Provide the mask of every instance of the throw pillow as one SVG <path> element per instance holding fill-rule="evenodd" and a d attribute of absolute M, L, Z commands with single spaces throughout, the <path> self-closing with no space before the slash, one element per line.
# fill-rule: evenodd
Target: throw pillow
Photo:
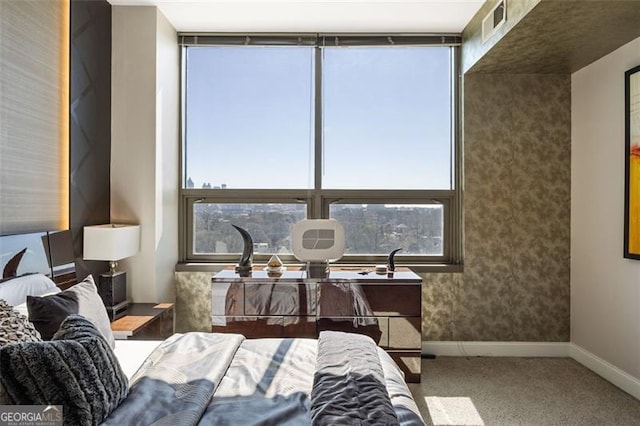
<path fill-rule="evenodd" d="M 12 278 L 0 283 L 0 298 L 6 301 L 9 305 L 16 306 L 25 302 L 28 295 L 41 295 L 45 293 L 58 292 L 60 291 L 54 282 L 48 277 L 43 274 L 35 273 L 33 274 L 27 274 Z"/>
<path fill-rule="evenodd" d="M 38 331 L 34 328 L 33 324 L 28 321 L 26 317 L 14 311 L 12 307 L 7 304 L 4 300 L 0 300 L 0 348 L 12 343 L 41 341 L 41 337 Z"/>
<path fill-rule="evenodd" d="M 48 296 L 38 297 L 29 297 L 26 301 L 30 319 L 45 339 L 53 337 L 53 331 L 57 330 L 64 319 L 71 314 L 78 314 L 84 316 L 92 322 L 106 340 L 111 348 L 115 348 L 115 340 L 110 327 L 110 322 L 104 305 L 98 293 L 92 276 L 88 275 L 83 281 L 60 293 Z M 77 300 L 77 305 L 74 305 L 73 300 Z"/>
<path fill-rule="evenodd" d="M 52 341 L 20 343 L 6 346 L 0 349 L 0 382 L 5 389 L 11 403 L 25 405 L 64 405 L 64 424 L 85 425 L 98 425 L 126 398 L 128 391 L 128 382 L 112 350 L 92 323 L 82 316 L 73 315 L 65 319 Z"/>
<path fill-rule="evenodd" d="M 20 314 L 24 315 L 27 319 L 29 319 L 29 315 L 27 306 L 26 301 L 24 303 L 17 305 L 13 306 L 13 310 Z M 53 294 L 59 293 L 62 291 L 58 288 L 56 288 L 39 295 L 41 296 L 45 296 Z"/>
<path fill-rule="evenodd" d="M 0 300 L 0 348 L 10 344 L 21 342 L 36 342 L 41 341 L 40 335 L 31 323 L 22 315 L 17 312 L 3 300 Z M 0 404 L 5 405 L 11 403 L 3 386 L 0 383 Z"/>
<path fill-rule="evenodd" d="M 65 291 L 55 295 L 42 297 L 32 296 L 28 296 L 27 299 L 28 318 L 34 325 L 40 333 L 43 340 L 51 340 L 63 321 L 70 315 L 79 313 L 79 305 L 78 296 L 75 292 Z"/>

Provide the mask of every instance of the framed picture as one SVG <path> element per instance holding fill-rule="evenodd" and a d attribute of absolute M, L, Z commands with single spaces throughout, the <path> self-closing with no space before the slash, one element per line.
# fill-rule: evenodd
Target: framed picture
<path fill-rule="evenodd" d="M 624 246 L 624 257 L 634 259 L 640 259 L 640 65 L 625 72 L 625 223 Z"/>

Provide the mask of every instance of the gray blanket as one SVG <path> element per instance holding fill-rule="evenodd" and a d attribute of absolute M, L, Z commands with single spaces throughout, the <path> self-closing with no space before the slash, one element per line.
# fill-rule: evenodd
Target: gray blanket
<path fill-rule="evenodd" d="M 322 331 L 319 338 L 317 363 L 311 399 L 311 417 L 313 426 L 348 425 L 398 425 L 399 423 L 386 388 L 384 375 L 375 343 L 368 336 L 330 331 Z"/>

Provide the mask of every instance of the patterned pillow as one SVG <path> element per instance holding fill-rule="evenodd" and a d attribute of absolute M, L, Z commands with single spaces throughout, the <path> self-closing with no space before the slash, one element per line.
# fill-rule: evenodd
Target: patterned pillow
<path fill-rule="evenodd" d="M 15 311 L 12 306 L 8 305 L 5 301 L 0 299 L 0 348 L 12 343 L 25 342 L 34 342 L 41 341 L 40 333 L 35 329 L 32 323 L 28 321 L 26 317 Z"/>
<path fill-rule="evenodd" d="M 0 299 L 0 348 L 10 344 L 21 342 L 36 342 L 41 341 L 40 334 L 34 327 L 32 323 L 28 321 L 26 317 L 13 310 L 13 308 L 4 301 Z M 3 405 L 10 403 L 4 387 L 0 384 L 0 404 Z"/>
<path fill-rule="evenodd" d="M 0 382 L 5 389 L 12 404 L 29 405 L 64 405 L 64 423 L 76 425 L 98 425 L 126 398 L 128 391 L 128 381 L 119 364 L 112 350 L 91 321 L 79 315 L 70 315 L 62 324 L 52 341 L 17 343 L 0 348 Z"/>

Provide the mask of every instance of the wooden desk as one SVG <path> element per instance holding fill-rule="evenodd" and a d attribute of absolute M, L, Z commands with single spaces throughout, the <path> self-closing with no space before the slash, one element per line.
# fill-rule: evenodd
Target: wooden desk
<path fill-rule="evenodd" d="M 242 333 L 248 337 L 317 337 L 322 330 L 334 330 L 368 335 L 395 360 L 405 373 L 407 381 L 416 382 L 420 381 L 421 331 L 421 277 L 407 269 L 400 269 L 392 275 L 369 273 L 360 275 L 359 270 L 343 270 L 333 268 L 327 278 L 307 278 L 304 271 L 290 270 L 277 277 L 273 277 L 260 270 L 255 271 L 248 277 L 240 277 L 231 270 L 221 271 L 212 278 L 212 332 Z"/>
<path fill-rule="evenodd" d="M 163 340 L 173 334 L 173 315 L 174 303 L 163 303 L 159 304 L 149 303 L 133 303 L 128 306 L 125 316 L 111 323 L 111 327 L 115 339 L 120 340 Z"/>

